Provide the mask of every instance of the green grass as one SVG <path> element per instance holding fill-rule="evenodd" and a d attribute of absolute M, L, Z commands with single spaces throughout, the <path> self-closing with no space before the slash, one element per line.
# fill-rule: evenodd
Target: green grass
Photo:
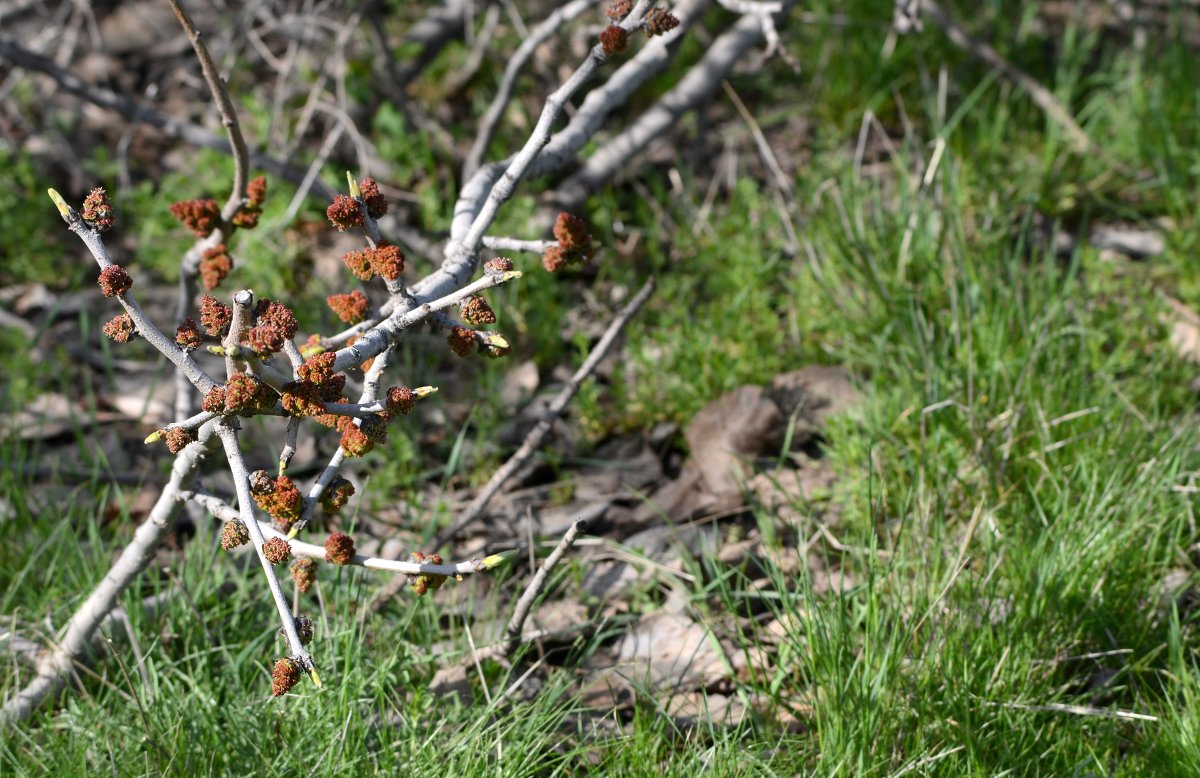
<path fill-rule="evenodd" d="M 485 663 L 466 703 L 426 691 L 445 653 L 468 655 L 467 634 L 447 600 L 403 597 L 373 617 L 358 613 L 381 582 L 359 571 L 325 571 L 305 610 L 319 616 L 317 650 L 328 687 L 271 700 L 268 665 L 281 649 L 259 580 L 202 538 L 186 545 L 171 579 L 148 573 L 124 599 L 144 665 L 122 638 L 102 645 L 80 688 L 0 740 L 0 773 L 64 775 L 242 773 L 541 775 L 1193 775 L 1200 771 L 1200 673 L 1195 599 L 1194 496 L 1181 489 L 1197 467 L 1192 367 L 1171 349 L 1163 294 L 1200 305 L 1195 191 L 1200 187 L 1199 104 L 1192 51 L 1167 36 L 1144 54 L 1074 28 L 1047 40 L 995 3 L 976 10 L 996 46 L 1068 104 L 1104 151 L 1078 158 L 1026 97 L 928 31 L 882 62 L 878 8 L 828 4 L 853 20 L 844 35 L 823 24 L 794 25 L 786 36 L 807 77 L 787 80 L 779 63 L 733 82 L 769 134 L 785 124 L 789 101 L 814 118 L 794 186 L 806 250 L 791 258 L 768 184 L 748 177 L 716 199 L 705 228 L 692 231 L 708 182 L 682 169 L 684 191 L 673 190 L 663 169 L 591 198 L 586 212 L 606 246 L 593 283 L 598 295 L 656 273 L 661 292 L 630 330 L 623 364 L 609 383 L 587 387 L 572 414 L 587 442 L 666 421 L 683 422 L 721 392 L 809 363 L 845 364 L 860 380 L 866 401 L 854 415 L 833 420 L 823 453 L 840 478 L 819 500 L 840 550 L 804 521 L 793 527 L 760 509 L 751 523 L 723 527 L 728 542 L 757 530 L 767 551 L 739 563 L 689 560 L 690 583 L 653 577 L 628 599 L 638 611 L 655 607 L 682 585 L 690 614 L 748 657 L 766 650 L 772 660 L 741 673 L 730 695 L 755 704 L 743 724 L 678 728 L 643 694 L 630 712 L 584 712 L 572 685 L 575 669 L 622 625 L 614 621 L 543 666 L 536 691 L 488 704 L 529 668 Z M 64 622 L 132 530 L 120 509 L 134 494 L 97 481 L 51 493 L 5 466 L 0 487 L 10 511 L 0 522 L 0 614 L 28 632 Z M 463 408 L 432 452 L 397 434 L 375 461 L 369 510 L 425 484 L 481 479 L 502 454 L 488 444 L 505 414 L 486 399 L 509 366 L 496 362 L 452 369 L 435 340 L 421 340 L 402 358 L 404 377 L 450 369 L 444 407 Z M 578 364 L 584 344 L 562 335 L 562 321 L 581 300 L 581 279 L 533 273 L 493 299 L 522 359 Z M 1165 255 L 1138 264 L 1104 257 L 1085 245 L 1061 258 L 1048 250 L 1039 219 L 1084 237 L 1096 223 L 1171 221 Z M 375 118 L 381 149 L 413 183 L 426 221 L 444 219 L 454 199 L 424 144 L 395 142 L 404 121 L 386 110 Z M 275 259 L 289 250 L 285 237 L 267 232 L 246 242 L 248 279 L 266 288 L 288 282 Z M 853 143 L 867 108 L 887 127 L 898 155 L 856 174 Z M 164 275 L 185 237 L 160 214 L 136 225 L 138 239 L 163 248 L 145 261 Z M 467 582 L 455 596 L 502 620 L 521 581 L 504 576 L 486 595 Z M 173 180 L 123 195 L 138 214 L 165 196 L 200 196 Z M 71 385 L 64 377 L 7 379 L 5 401 Z M 14 254 L 13 279 L 44 277 L 35 255 L 58 243 L 53 237 Z M 824 591 L 799 546 L 847 576 L 845 587 Z M 947 144 L 931 188 L 919 195 L 914 186 L 940 137 Z M 189 592 L 148 617 L 139 600 L 175 584 Z M 505 212 L 505 230 L 519 233 L 536 204 L 530 193 Z M 5 443 L 0 457 L 7 466 L 37 459 L 38 445 Z M 29 677 L 27 665 L 5 658 L 0 695 Z M 557 577 L 556 592 L 575 597 L 583 571 L 569 564 Z M 0 207 L 15 229 L 40 234 L 35 214 Z M 1182 573 L 1192 592 L 1178 600 L 1162 593 L 1168 573 Z M 24 160 L 9 168 L 21 189 L 43 187 Z M 632 226 L 645 231 L 629 256 L 618 251 Z M 226 162 L 211 158 L 212 186 L 219 188 Z M 1130 712 L 1153 719 L 1094 715 L 1097 710 Z"/>

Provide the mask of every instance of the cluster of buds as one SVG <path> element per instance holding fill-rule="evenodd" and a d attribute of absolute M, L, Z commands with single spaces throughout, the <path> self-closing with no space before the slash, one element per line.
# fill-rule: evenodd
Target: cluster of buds
<path fill-rule="evenodd" d="M 336 514 L 344 507 L 355 492 L 353 484 L 341 476 L 337 476 L 323 492 L 320 500 L 323 510 L 330 514 Z"/>
<path fill-rule="evenodd" d="M 220 243 L 204 251 L 203 258 L 199 261 L 198 270 L 201 281 L 205 289 L 211 291 L 221 284 L 233 269 L 233 262 L 224 243 Z"/>
<path fill-rule="evenodd" d="M 189 444 L 196 440 L 194 434 L 188 429 L 180 427 L 173 427 L 164 431 L 163 435 L 168 451 L 173 454 L 177 454 L 181 451 Z"/>
<path fill-rule="evenodd" d="M 341 532 L 335 532 L 328 537 L 324 545 L 326 561 L 338 565 L 350 565 L 355 554 L 355 548 L 353 540 L 349 535 Z"/>
<path fill-rule="evenodd" d="M 389 205 L 386 199 L 381 192 L 377 183 L 374 179 L 367 177 L 359 185 L 361 199 L 372 219 L 378 219 L 387 213 Z"/>
<path fill-rule="evenodd" d="M 586 223 L 582 219 L 566 212 L 561 212 L 556 220 L 553 231 L 557 244 L 548 248 L 543 255 L 543 265 L 549 272 L 556 272 L 566 267 L 583 264 L 591 260 L 595 255 L 595 250 L 592 245 L 592 237 Z"/>
<path fill-rule="evenodd" d="M 287 531 L 300 518 L 303 507 L 303 496 L 300 490 L 291 479 L 284 475 L 271 479 L 265 471 L 259 470 L 250 475 L 250 490 L 256 505 L 270 516 L 281 531 Z"/>
<path fill-rule="evenodd" d="M 291 550 L 289 542 L 279 537 L 273 537 L 265 541 L 262 547 L 262 553 L 264 558 L 273 565 L 277 565 L 285 563 L 291 556 Z"/>
<path fill-rule="evenodd" d="M 478 326 L 495 323 L 497 318 L 486 299 L 480 296 L 471 296 L 464 301 L 460 308 L 460 315 L 465 322 L 473 326 Z"/>
<path fill-rule="evenodd" d="M 222 549 L 230 551 L 243 545 L 249 542 L 249 535 L 248 530 L 244 523 L 239 520 L 233 520 L 226 523 L 223 528 L 220 541 Z"/>
<path fill-rule="evenodd" d="M 122 313 L 116 316 L 102 326 L 102 331 L 104 335 L 119 343 L 127 343 L 135 332 L 134 324 L 131 317 L 127 314 Z"/>
<path fill-rule="evenodd" d="M 289 691 L 299 682 L 302 672 L 300 665 L 290 658 L 280 658 L 274 664 L 272 674 L 272 694 L 277 697 L 285 694 Z"/>
<path fill-rule="evenodd" d="M 633 7 L 633 0 L 616 0 L 606 8 L 605 15 L 614 22 L 618 22 L 622 20 L 629 14 Z"/>
<path fill-rule="evenodd" d="M 262 213 L 262 206 L 265 199 L 267 188 L 267 182 L 265 176 L 258 176 L 250 181 L 247 186 L 247 203 L 242 206 L 234 216 L 232 221 L 238 228 L 251 229 L 257 226 Z"/>
<path fill-rule="evenodd" d="M 396 280 L 405 268 L 406 257 L 399 247 L 381 240 L 376 247 L 346 253 L 343 257 L 343 263 L 352 274 L 364 281 L 369 280 L 376 274 L 387 280 Z"/>
<path fill-rule="evenodd" d="M 177 345 L 185 351 L 190 352 L 199 347 L 202 341 L 202 335 L 194 319 L 187 318 L 177 327 L 175 340 Z"/>
<path fill-rule="evenodd" d="M 276 399 L 275 391 L 267 385 L 248 373 L 239 372 L 229 376 L 224 386 L 224 413 L 237 414 L 244 414 L 272 407 Z"/>
<path fill-rule="evenodd" d="M 309 591 L 316 579 L 316 562 L 312 559 L 306 557 L 297 559 L 290 567 L 290 574 L 296 586 L 300 592 L 305 593 Z"/>
<path fill-rule="evenodd" d="M 355 227 L 363 226 L 365 222 L 357 201 L 346 195 L 338 194 L 331 205 L 327 208 L 326 215 L 330 222 L 341 232 Z"/>
<path fill-rule="evenodd" d="M 298 328 L 298 323 L 292 311 L 284 305 L 268 298 L 258 300 L 254 310 L 253 320 L 254 326 L 246 330 L 243 343 L 261 358 L 265 359 L 283 349 L 285 342 L 294 337 Z"/>
<path fill-rule="evenodd" d="M 122 295 L 132 287 L 133 282 L 127 271 L 117 265 L 110 265 L 101 271 L 97 281 L 104 297 L 118 297 Z"/>
<path fill-rule="evenodd" d="M 174 203 L 169 207 L 172 215 L 190 229 L 198 238 L 204 238 L 211 234 L 220 224 L 220 209 L 216 200 L 210 198 L 181 201 Z"/>
<path fill-rule="evenodd" d="M 648 37 L 664 35 L 679 26 L 679 19 L 665 9 L 656 7 L 647 12 L 643 22 L 644 28 Z"/>
<path fill-rule="evenodd" d="M 294 620 L 296 631 L 300 641 L 301 645 L 308 645 L 312 640 L 314 636 L 314 625 L 310 618 L 303 616 L 296 616 Z M 284 629 L 280 628 L 280 634 L 285 635 Z"/>
<path fill-rule="evenodd" d="M 599 40 L 603 51 L 606 56 L 611 56 L 615 54 L 623 52 L 626 48 L 628 43 L 628 34 L 626 30 L 618 25 L 613 24 L 606 27 L 599 35 Z"/>
<path fill-rule="evenodd" d="M 201 298 L 200 313 L 200 323 L 208 335 L 216 337 L 222 336 L 227 330 L 232 320 L 232 309 L 227 305 L 218 301 L 215 297 L 206 294 Z"/>
<path fill-rule="evenodd" d="M 360 290 L 354 290 L 349 293 L 327 296 L 327 304 L 342 322 L 352 325 L 361 322 L 365 319 L 370 306 L 367 298 Z"/>
<path fill-rule="evenodd" d="M 115 222 L 115 217 L 111 204 L 104 188 L 93 188 L 84 201 L 81 215 L 84 221 L 98 232 L 105 232 L 112 228 Z"/>
<path fill-rule="evenodd" d="M 431 591 L 437 591 L 445 582 L 448 576 L 435 574 L 408 575 L 408 585 L 417 596 L 422 596 Z M 439 565 L 443 564 L 443 558 L 436 553 L 427 555 L 420 552 L 414 552 L 409 556 L 409 561 L 420 564 L 426 564 Z"/>
<path fill-rule="evenodd" d="M 483 266 L 484 272 L 487 276 L 492 277 L 502 276 L 506 273 L 513 271 L 515 266 L 513 261 L 509 258 L 505 257 L 496 257 L 486 261 Z"/>

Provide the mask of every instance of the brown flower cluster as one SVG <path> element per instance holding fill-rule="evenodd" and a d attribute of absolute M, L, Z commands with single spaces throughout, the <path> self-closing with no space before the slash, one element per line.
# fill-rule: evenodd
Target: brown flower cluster
<path fill-rule="evenodd" d="M 173 454 L 177 454 L 190 443 L 197 439 L 190 430 L 179 427 L 174 427 L 166 430 L 164 434 L 165 441 L 168 451 Z"/>
<path fill-rule="evenodd" d="M 647 36 L 651 37 L 663 35 L 679 26 L 679 19 L 663 8 L 654 8 L 646 13 L 643 23 Z"/>
<path fill-rule="evenodd" d="M 194 319 L 190 318 L 184 318 L 184 321 L 177 327 L 175 339 L 177 345 L 185 351 L 190 352 L 199 347 L 202 341 L 202 335 Z"/>
<path fill-rule="evenodd" d="M 201 402 L 201 409 L 206 412 L 223 413 L 225 410 L 225 391 L 223 387 L 218 386 L 213 388 L 206 393 Z"/>
<path fill-rule="evenodd" d="M 374 219 L 379 219 L 388 212 L 388 202 L 381 192 L 376 181 L 371 178 L 365 178 L 360 184 L 360 192 L 362 201 L 367 207 L 369 215 Z"/>
<path fill-rule="evenodd" d="M 284 346 L 285 340 L 282 331 L 277 327 L 269 325 L 259 325 L 249 329 L 246 334 L 245 344 L 261 358 L 265 358 L 280 351 Z"/>
<path fill-rule="evenodd" d="M 343 565 L 351 564 L 355 551 L 353 539 L 345 533 L 335 532 L 328 537 L 324 545 L 326 561 L 334 564 Z"/>
<path fill-rule="evenodd" d="M 200 311 L 201 317 L 200 322 L 209 336 L 221 336 L 226 332 L 232 320 L 232 311 L 230 307 L 218 301 L 215 297 L 204 295 L 201 299 Z"/>
<path fill-rule="evenodd" d="M 242 206 L 234 216 L 232 221 L 237 226 L 244 229 L 251 229 L 257 226 L 262 213 L 262 205 L 265 199 L 267 188 L 267 182 L 265 176 L 257 176 L 247 184 L 247 195 L 248 203 Z"/>
<path fill-rule="evenodd" d="M 297 634 L 300 641 L 301 645 L 308 645 L 312 640 L 314 636 L 314 625 L 310 618 L 303 616 L 297 616 L 294 621 Z"/>
<path fill-rule="evenodd" d="M 273 565 L 278 565 L 284 563 L 291 558 L 291 550 L 289 542 L 279 537 L 273 537 L 266 540 L 262 547 L 263 557 Z"/>
<path fill-rule="evenodd" d="M 468 357 L 474 351 L 475 345 L 474 331 L 460 326 L 454 326 L 449 333 L 447 340 L 452 351 L 458 356 L 464 358 Z"/>
<path fill-rule="evenodd" d="M 605 15 L 610 19 L 615 22 L 621 21 L 629 14 L 633 7 L 633 0 L 615 0 L 605 11 Z"/>
<path fill-rule="evenodd" d="M 408 584 L 416 596 L 422 596 L 431 591 L 437 591 L 445 582 L 448 576 L 437 574 L 408 575 Z M 421 564 L 439 565 L 444 564 L 443 558 L 437 553 L 427 555 L 420 552 L 413 552 L 410 556 L 409 561 Z"/>
<path fill-rule="evenodd" d="M 360 279 L 366 281 L 376 274 L 388 280 L 396 280 L 405 268 L 406 257 L 398 246 L 381 241 L 376 248 L 348 252 L 343 257 L 344 264 L 351 273 Z"/>
<path fill-rule="evenodd" d="M 99 232 L 106 232 L 114 226 L 115 218 L 111 203 L 104 188 L 94 188 L 84 200 L 81 216 L 91 227 Z"/>
<path fill-rule="evenodd" d="M 205 199 L 187 200 L 174 203 L 169 207 L 172 215 L 193 231 L 196 236 L 201 238 L 206 237 L 212 233 L 220 223 L 220 208 L 215 199 Z"/>
<path fill-rule="evenodd" d="M 582 219 L 566 212 L 561 212 L 556 220 L 553 231 L 558 244 L 547 249 L 543 256 L 543 265 L 549 272 L 556 272 L 566 267 L 583 264 L 591 260 L 595 254 L 595 250 L 592 246 L 592 237 L 586 223 Z"/>
<path fill-rule="evenodd" d="M 244 523 L 239 520 L 234 520 L 226 523 L 223 528 L 220 543 L 223 550 L 230 551 L 249 542 L 249 533 Z"/>
<path fill-rule="evenodd" d="M 418 398 L 414 392 L 405 386 L 393 386 L 388 389 L 386 395 L 385 403 L 388 413 L 395 415 L 407 415 L 414 407 Z"/>
<path fill-rule="evenodd" d="M 221 243 L 206 250 L 198 265 L 198 270 L 201 281 L 206 290 L 211 291 L 221 284 L 233 269 L 233 261 L 225 244 Z"/>
<path fill-rule="evenodd" d="M 355 492 L 354 486 L 345 478 L 338 476 L 325 490 L 321 497 L 321 504 L 325 512 L 331 514 L 338 513 L 347 503 L 349 499 Z"/>
<path fill-rule="evenodd" d="M 499 276 L 514 269 L 514 263 L 510 258 L 504 257 L 496 257 L 485 262 L 483 266 L 485 274 L 492 277 Z"/>
<path fill-rule="evenodd" d="M 327 218 L 339 231 L 343 231 L 364 225 L 364 220 L 358 204 L 354 199 L 346 195 L 338 194 L 331 205 L 327 209 Z"/>
<path fill-rule="evenodd" d="M 277 528 L 285 532 L 299 519 L 303 508 L 303 496 L 300 490 L 290 478 L 284 475 L 271 479 L 262 471 L 256 471 L 251 478 L 251 490 L 255 504 L 272 518 Z"/>
<path fill-rule="evenodd" d="M 327 304 L 340 320 L 351 325 L 359 323 L 365 319 L 369 308 L 369 300 L 360 290 L 354 290 L 346 294 L 331 295 L 327 297 Z"/>
<path fill-rule="evenodd" d="M 302 670 L 298 663 L 289 658 L 280 658 L 274 664 L 272 675 L 272 694 L 277 697 L 285 694 L 293 688 L 301 678 Z"/>
<path fill-rule="evenodd" d="M 243 413 L 259 409 L 263 397 L 260 382 L 253 376 L 246 373 L 239 372 L 230 375 L 224 386 L 225 399 L 224 412 L 229 413 Z"/>
<path fill-rule="evenodd" d="M 295 584 L 300 592 L 304 593 L 309 591 L 316 578 L 316 562 L 309 558 L 299 558 L 290 566 L 290 574 Z"/>
<path fill-rule="evenodd" d="M 473 326 L 478 326 L 495 323 L 497 318 L 486 299 L 480 296 L 471 296 L 463 302 L 460 309 L 460 315 L 465 322 Z"/>
<path fill-rule="evenodd" d="M 307 359 L 298 369 L 298 373 L 301 379 L 319 385 L 323 384 L 333 376 L 333 367 L 336 357 L 335 352 L 323 352 Z"/>
<path fill-rule="evenodd" d="M 343 433 L 339 444 L 349 457 L 363 457 L 373 449 L 375 444 L 371 437 L 358 426 L 352 423 L 348 423 L 341 426 Z"/>
<path fill-rule="evenodd" d="M 123 313 L 116 316 L 102 326 L 102 331 L 104 335 L 119 343 L 125 343 L 129 341 L 135 331 L 134 325 L 132 319 L 128 314 Z"/>
<path fill-rule="evenodd" d="M 257 303 L 254 311 L 255 323 L 259 326 L 270 326 L 277 327 L 286 339 L 294 338 L 298 329 L 298 322 L 291 310 L 286 306 L 269 298 L 262 298 Z"/>
<path fill-rule="evenodd" d="M 599 35 L 599 40 L 603 51 L 606 56 L 610 56 L 622 52 L 626 49 L 628 41 L 628 32 L 620 26 L 614 24 L 606 27 Z"/>
<path fill-rule="evenodd" d="M 110 265 L 101 271 L 98 278 L 98 283 L 104 296 L 109 297 L 120 296 L 130 289 L 133 283 L 128 273 L 121 267 L 117 265 Z"/>

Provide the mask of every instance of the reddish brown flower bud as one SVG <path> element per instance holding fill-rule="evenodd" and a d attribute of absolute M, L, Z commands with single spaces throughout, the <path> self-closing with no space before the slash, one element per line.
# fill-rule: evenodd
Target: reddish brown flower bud
<path fill-rule="evenodd" d="M 321 497 L 321 504 L 325 512 L 331 514 L 339 512 L 347 503 L 349 499 L 355 492 L 354 486 L 347 480 L 339 476 L 326 488 Z"/>
<path fill-rule="evenodd" d="M 176 344 L 185 351 L 190 352 L 194 350 L 200 346 L 202 341 L 201 333 L 194 319 L 187 318 L 177 327 L 175 339 Z"/>
<path fill-rule="evenodd" d="M 448 576 L 435 574 L 408 575 L 408 584 L 416 596 L 422 596 L 429 592 L 439 590 L 446 580 Z M 420 564 L 440 565 L 444 563 L 443 558 L 437 554 L 426 555 L 420 552 L 413 552 L 410 556 L 409 561 Z"/>
<path fill-rule="evenodd" d="M 341 447 L 348 456 L 357 457 L 364 456 L 373 449 L 374 444 L 368 436 L 357 425 L 348 424 L 343 426 L 343 432 L 340 443 Z"/>
<path fill-rule="evenodd" d="M 327 562 L 340 565 L 347 565 L 351 564 L 355 551 L 354 543 L 351 537 L 341 532 L 336 532 L 328 537 L 324 545 L 325 549 L 325 558 Z"/>
<path fill-rule="evenodd" d="M 473 331 L 459 326 L 454 326 L 448 336 L 448 343 L 451 349 L 457 356 L 465 358 L 469 356 L 474 350 L 475 344 Z"/>
<path fill-rule="evenodd" d="M 472 296 L 463 302 L 460 311 L 463 320 L 468 324 L 475 326 L 494 324 L 497 320 L 495 314 L 485 298 L 478 296 Z"/>
<path fill-rule="evenodd" d="M 263 205 L 267 191 L 267 181 L 266 177 L 260 175 L 249 181 L 247 185 L 247 197 L 251 205 L 258 207 Z"/>
<path fill-rule="evenodd" d="M 291 551 L 289 542 L 279 537 L 273 537 L 266 540 L 262 547 L 263 557 L 273 565 L 279 565 L 291 558 Z"/>
<path fill-rule="evenodd" d="M 259 325 L 248 330 L 246 334 L 246 345 L 250 348 L 260 357 L 265 357 L 278 352 L 284 347 L 285 339 L 283 333 L 279 328 L 272 325 Z"/>
<path fill-rule="evenodd" d="M 122 295 L 131 288 L 133 282 L 130 276 L 121 266 L 111 265 L 102 270 L 98 278 L 98 283 L 104 296 L 111 297 Z"/>
<path fill-rule="evenodd" d="M 369 309 L 369 300 L 361 291 L 355 290 L 349 293 L 327 296 L 327 304 L 342 321 L 351 325 L 356 324 L 364 320 Z"/>
<path fill-rule="evenodd" d="M 582 219 L 572 214 L 562 211 L 557 218 L 553 230 L 553 235 L 563 249 L 568 250 L 586 248 L 590 246 L 592 239 L 587 223 Z"/>
<path fill-rule="evenodd" d="M 115 220 L 114 211 L 104 188 L 94 188 L 84 200 L 81 216 L 92 228 L 99 232 L 107 232 L 114 224 Z"/>
<path fill-rule="evenodd" d="M 379 189 L 377 182 L 371 178 L 367 178 L 359 183 L 361 198 L 367 208 L 370 216 L 375 219 L 380 218 L 388 212 L 388 202 Z"/>
<path fill-rule="evenodd" d="M 300 592 L 308 592 L 316 578 L 316 562 L 309 558 L 300 558 L 290 566 L 290 573 L 293 580 Z"/>
<path fill-rule="evenodd" d="M 373 272 L 371 265 L 371 254 L 370 250 L 361 250 L 346 253 L 343 257 L 343 262 L 349 271 L 358 278 L 365 281 L 371 279 Z"/>
<path fill-rule="evenodd" d="M 484 263 L 484 270 L 486 275 L 491 276 L 499 276 L 514 269 L 514 264 L 511 259 L 504 257 L 496 257 Z"/>
<path fill-rule="evenodd" d="M 621 21 L 629 14 L 633 7 L 633 0 L 615 0 L 605 11 L 605 15 L 610 19 L 614 21 Z"/>
<path fill-rule="evenodd" d="M 345 195 L 340 194 L 335 197 L 333 202 L 327 209 L 327 217 L 331 223 L 341 231 L 364 225 L 364 220 L 358 204 L 355 200 Z"/>
<path fill-rule="evenodd" d="M 225 413 L 240 413 L 256 409 L 258 405 L 258 381 L 251 375 L 239 372 L 230 376 L 225 383 Z"/>
<path fill-rule="evenodd" d="M 407 415 L 415 405 L 418 398 L 409 388 L 402 386 L 393 386 L 388 389 L 385 402 L 388 412 L 397 415 Z"/>
<path fill-rule="evenodd" d="M 303 506 L 303 496 L 299 489 L 289 477 L 281 475 L 275 479 L 264 484 L 260 478 L 257 487 L 253 482 L 251 489 L 255 503 L 274 520 L 276 527 L 284 531 L 288 530 L 300 517 Z"/>
<path fill-rule="evenodd" d="M 227 247 L 222 243 L 206 250 L 198 265 L 199 276 L 206 290 L 213 291 L 229 274 L 233 268 L 233 261 L 227 252 Z"/>
<path fill-rule="evenodd" d="M 116 316 L 102 326 L 102 331 L 104 335 L 117 342 L 122 343 L 128 342 L 134 333 L 134 327 L 132 319 L 129 315 L 124 313 Z"/>
<path fill-rule="evenodd" d="M 173 454 L 177 454 L 190 443 L 196 440 L 194 434 L 188 429 L 177 427 L 173 427 L 165 431 L 164 437 L 168 451 Z"/>
<path fill-rule="evenodd" d="M 496 359 L 508 356 L 511 352 L 511 345 L 499 345 L 496 341 L 489 339 L 479 341 L 478 348 L 479 353 L 487 358 Z"/>
<path fill-rule="evenodd" d="M 199 199 L 176 202 L 169 207 L 173 216 L 194 232 L 197 237 L 207 237 L 220 224 L 220 207 L 214 199 Z"/>
<path fill-rule="evenodd" d="M 626 30 L 616 24 L 607 26 L 599 35 L 599 40 L 603 51 L 606 56 L 610 56 L 622 52 L 626 49 L 628 40 L 628 34 Z"/>
<path fill-rule="evenodd" d="M 646 13 L 643 24 L 648 37 L 652 37 L 665 34 L 679 26 L 680 21 L 673 15 L 662 8 L 654 8 Z"/>
<path fill-rule="evenodd" d="M 223 413 L 225 410 L 225 391 L 223 387 L 215 387 L 207 392 L 202 400 L 201 409 L 207 412 Z"/>
<path fill-rule="evenodd" d="M 318 385 L 322 384 L 330 379 L 333 374 L 332 370 L 336 357 L 335 352 L 323 352 L 307 359 L 298 370 L 300 378 Z"/>
<path fill-rule="evenodd" d="M 282 658 L 275 662 L 272 674 L 272 694 L 277 697 L 285 694 L 293 688 L 300 680 L 302 671 L 301 667 L 293 660 L 289 658 Z"/>
<path fill-rule="evenodd" d="M 200 312 L 201 316 L 201 324 L 209 336 L 220 336 L 226 331 L 232 319 L 232 311 L 230 307 L 220 302 L 215 298 L 209 295 L 204 295 L 201 300 Z"/>
<path fill-rule="evenodd" d="M 252 229 L 256 227 L 262 214 L 262 209 L 251 205 L 247 205 L 240 208 L 234 215 L 232 219 L 233 224 L 238 227 L 244 229 Z"/>
<path fill-rule="evenodd" d="M 557 272 L 570 264 L 568 258 L 567 252 L 557 246 L 552 246 L 547 249 L 543 255 L 543 265 L 546 270 L 550 272 Z"/>
<path fill-rule="evenodd" d="M 272 387 L 264 381 L 258 381 L 258 391 L 255 399 L 256 403 L 255 407 L 259 410 L 268 410 L 273 408 L 280 397 L 279 393 Z"/>
<path fill-rule="evenodd" d="M 249 533 L 244 523 L 239 520 L 233 520 L 226 523 L 223 528 L 220 543 L 221 547 L 226 551 L 230 551 L 249 542 Z"/>
<path fill-rule="evenodd" d="M 286 306 L 269 298 L 262 298 L 256 304 L 254 311 L 255 324 L 273 326 L 278 328 L 286 339 L 294 338 L 298 329 L 298 323 L 293 312 Z"/>
<path fill-rule="evenodd" d="M 396 280 L 404 270 L 406 258 L 399 247 L 381 241 L 375 250 L 369 252 L 369 259 L 372 271 L 387 280 Z"/>
<path fill-rule="evenodd" d="M 290 382 L 283 387 L 282 404 L 285 411 L 294 416 L 318 416 L 326 412 L 321 397 L 321 388 L 312 382 L 306 381 L 298 382 Z"/>

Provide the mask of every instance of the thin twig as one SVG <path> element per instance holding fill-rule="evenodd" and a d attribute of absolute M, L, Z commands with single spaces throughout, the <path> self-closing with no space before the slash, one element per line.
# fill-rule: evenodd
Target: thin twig
<path fill-rule="evenodd" d="M 574 521 L 555 549 L 545 560 L 521 596 L 506 628 L 505 653 L 511 655 L 521 643 L 523 628 L 535 601 L 543 589 L 550 573 L 574 542 L 579 532 L 587 529 L 582 521 Z"/>

